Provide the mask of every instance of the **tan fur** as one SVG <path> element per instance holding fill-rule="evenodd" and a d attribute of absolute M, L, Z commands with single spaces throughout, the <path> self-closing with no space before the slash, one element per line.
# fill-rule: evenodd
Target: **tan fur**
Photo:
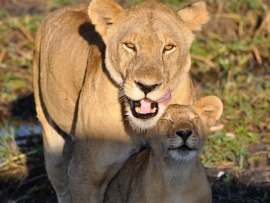
<path fill-rule="evenodd" d="M 152 1 L 139 4 L 124 10 L 117 4 L 111 0 L 92 0 L 89 6 L 78 6 L 64 8 L 49 15 L 42 23 L 36 34 L 35 55 L 33 70 L 34 91 L 38 117 L 44 129 L 44 136 L 46 167 L 50 179 L 56 191 L 59 202 L 81 202 L 102 202 L 103 194 L 108 182 L 120 168 L 126 159 L 140 148 L 141 144 L 137 144 L 131 136 L 134 130 L 148 129 L 154 126 L 166 108 L 166 104 L 159 104 L 159 110 L 157 115 L 148 119 L 141 119 L 133 117 L 127 98 L 134 100 L 141 100 L 146 96 L 135 84 L 135 80 L 147 85 L 159 84 L 157 88 L 146 95 L 148 99 L 155 102 L 162 98 L 169 89 L 173 97 L 169 103 L 188 104 L 194 103 L 195 95 L 189 74 L 190 64 L 190 57 L 189 50 L 193 37 L 192 31 L 207 21 L 207 13 L 204 3 L 197 3 L 195 7 L 188 7 L 178 13 L 159 3 Z M 175 49 L 171 52 L 162 51 L 167 44 L 175 44 Z M 133 43 L 136 47 L 136 51 L 131 50 L 124 46 L 125 43 Z M 186 19 L 185 9 L 188 9 L 187 13 L 195 18 Z"/>
<path fill-rule="evenodd" d="M 176 105 L 169 105 L 164 114 L 158 122 L 156 127 L 146 132 L 144 136 L 149 137 L 150 148 L 133 155 L 125 164 L 118 174 L 112 180 L 109 184 L 105 196 L 105 203 L 139 203 L 137 202 L 149 203 L 211 203 L 212 199 L 211 188 L 204 171 L 201 161 L 198 156 L 203 147 L 204 141 L 207 134 L 207 130 L 214 124 L 212 121 L 218 119 L 221 115 L 223 106 L 220 100 L 214 96 L 208 96 L 198 101 L 192 106 Z M 185 142 L 178 132 L 189 131 L 192 133 Z M 190 147 L 191 151 L 182 151 L 180 150 L 183 145 Z M 210 119 L 212 125 L 208 125 Z"/>

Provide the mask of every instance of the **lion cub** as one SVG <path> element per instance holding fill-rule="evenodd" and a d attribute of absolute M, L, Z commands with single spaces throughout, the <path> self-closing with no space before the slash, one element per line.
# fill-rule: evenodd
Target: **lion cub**
<path fill-rule="evenodd" d="M 149 139 L 150 148 L 142 151 L 134 155 L 126 162 L 121 170 L 113 179 L 108 186 L 105 196 L 105 202 L 118 203 L 189 203 L 208 203 L 212 202 L 212 198 L 210 185 L 205 174 L 203 166 L 199 157 L 199 154 L 203 147 L 205 138 L 207 134 L 208 129 L 215 124 L 216 120 L 221 116 L 223 105 L 219 98 L 212 96 L 207 96 L 196 102 L 191 106 L 178 105 L 176 104 L 168 106 L 165 112 L 154 129 L 145 132 L 145 136 Z"/>

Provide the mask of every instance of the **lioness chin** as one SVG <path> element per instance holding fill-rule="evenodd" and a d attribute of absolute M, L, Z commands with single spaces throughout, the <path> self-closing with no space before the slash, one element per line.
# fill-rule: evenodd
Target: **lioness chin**
<path fill-rule="evenodd" d="M 198 155 L 203 148 L 204 142 L 208 129 L 215 124 L 215 122 L 221 115 L 223 107 L 222 103 L 219 98 L 212 96 L 202 98 L 191 106 L 187 105 L 169 105 L 164 114 L 153 129 L 144 132 L 144 136 L 149 139 L 150 148 L 133 155 L 124 165 L 122 168 L 109 184 L 105 194 L 105 203 L 194 203 L 211 203 L 212 199 L 211 188 L 204 171 L 204 168 Z"/>
<path fill-rule="evenodd" d="M 200 29 L 201 25 L 207 22 L 208 16 L 204 2 L 197 2 L 177 12 L 160 3 L 149 1 L 124 9 L 112 0 L 92 0 L 89 6 L 76 6 L 63 8 L 47 16 L 37 31 L 35 46 L 35 56 L 33 66 L 33 83 L 37 114 L 44 130 L 43 134 L 46 169 L 50 180 L 56 192 L 59 202 L 91 203 L 102 202 L 106 185 L 118 171 L 129 156 L 138 151 L 143 144 L 138 140 L 135 132 L 152 128 L 161 116 L 168 104 L 192 104 L 196 98 L 189 73 L 190 65 L 190 56 L 189 49 L 194 36 L 193 31 Z"/>

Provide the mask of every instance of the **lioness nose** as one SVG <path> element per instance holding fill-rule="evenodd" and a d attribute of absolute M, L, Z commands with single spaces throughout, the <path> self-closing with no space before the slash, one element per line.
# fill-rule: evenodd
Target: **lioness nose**
<path fill-rule="evenodd" d="M 193 134 L 193 131 L 191 130 L 178 130 L 180 131 L 176 131 L 176 134 L 182 138 L 184 142 Z"/>
<path fill-rule="evenodd" d="M 157 88 L 157 87 L 161 85 L 159 84 L 147 85 L 140 82 L 135 81 L 136 85 L 145 93 L 145 95 Z"/>

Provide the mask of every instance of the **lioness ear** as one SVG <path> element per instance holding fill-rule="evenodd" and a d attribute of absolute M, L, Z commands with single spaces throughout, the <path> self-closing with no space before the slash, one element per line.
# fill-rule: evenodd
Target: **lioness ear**
<path fill-rule="evenodd" d="M 178 13 L 180 17 L 192 31 L 201 30 L 201 25 L 207 23 L 209 19 L 209 16 L 207 11 L 205 2 L 203 1 L 199 1 L 199 2 L 192 4 L 191 4 L 179 11 L 178 12 Z"/>
<path fill-rule="evenodd" d="M 214 96 L 206 96 L 195 102 L 193 105 L 201 118 L 205 123 L 207 126 L 209 128 L 215 125 L 216 121 L 220 118 L 221 115 L 223 110 L 223 106 L 222 102 L 218 97 Z"/>
<path fill-rule="evenodd" d="M 107 38 L 106 37 L 107 31 L 110 27 L 112 25 L 117 21 L 124 12 L 124 10 L 116 3 L 112 0 L 92 0 L 89 5 L 88 12 L 88 14 L 92 22 L 95 26 L 96 31 L 100 34 L 103 39 Z"/>

